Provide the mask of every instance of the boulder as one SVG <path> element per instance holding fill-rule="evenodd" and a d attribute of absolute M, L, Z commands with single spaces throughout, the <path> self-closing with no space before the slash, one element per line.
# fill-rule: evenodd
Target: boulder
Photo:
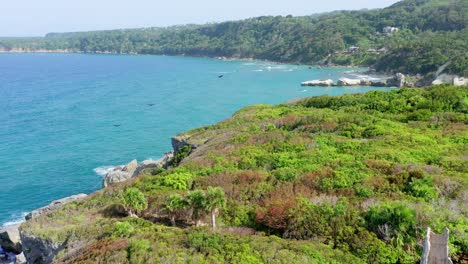
<path fill-rule="evenodd" d="M 361 85 L 361 79 L 354 79 L 344 78 L 340 78 L 337 84 L 339 86 L 356 86 Z"/>
<path fill-rule="evenodd" d="M 3 227 L 5 228 L 0 229 L 0 247 L 2 247 L 5 251 L 14 253 L 15 254 L 19 254 L 22 252 L 22 248 L 18 229 L 20 225 L 21 224 L 16 224 L 18 225 L 14 225 Z"/>
<path fill-rule="evenodd" d="M 78 195 L 74 195 L 57 200 L 56 200 L 52 202 L 48 205 L 41 208 L 35 210 L 26 215 L 25 220 L 29 220 L 43 214 L 51 212 L 56 210 L 68 203 L 80 200 L 88 196 L 85 194 L 76 194 Z"/>
<path fill-rule="evenodd" d="M 122 171 L 127 172 L 132 175 L 133 175 L 138 166 L 138 164 L 137 160 L 133 160 L 126 165 L 124 167 L 122 170 Z"/>
<path fill-rule="evenodd" d="M 122 170 L 114 170 L 109 172 L 105 175 L 103 183 L 104 187 L 108 187 L 120 182 L 122 182 L 130 179 L 131 177 L 132 179 L 133 174 L 131 174 Z"/>
<path fill-rule="evenodd" d="M 328 80 L 314 80 L 303 82 L 300 84 L 303 86 L 332 86 L 334 85 L 334 81 L 330 79 L 326 79 Z"/>

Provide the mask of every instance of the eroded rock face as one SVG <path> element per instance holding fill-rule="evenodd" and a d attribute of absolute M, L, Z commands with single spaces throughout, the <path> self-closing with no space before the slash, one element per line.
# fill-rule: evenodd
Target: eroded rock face
<path fill-rule="evenodd" d="M 38 238 L 35 237 L 26 233 L 20 232 L 21 241 L 22 241 L 24 255 L 26 259 L 27 263 L 43 264 L 47 264 L 51 263 L 56 254 L 63 249 L 64 249 L 65 245 L 63 244 L 50 242 L 49 240 Z"/>
<path fill-rule="evenodd" d="M 1 229 L 0 230 L 0 245 L 5 251 L 14 253 L 15 254 L 19 254 L 22 252 L 22 248 L 18 229 L 20 224 L 16 224 L 18 225 L 13 225 L 5 227 Z"/>
<path fill-rule="evenodd" d="M 45 213 L 48 213 L 54 211 L 58 209 L 65 204 L 79 200 L 83 199 L 84 198 L 88 196 L 85 194 L 76 194 L 78 195 L 74 195 L 57 200 L 56 200 L 52 202 L 48 205 L 30 212 L 25 218 L 27 220 L 34 218 Z"/>

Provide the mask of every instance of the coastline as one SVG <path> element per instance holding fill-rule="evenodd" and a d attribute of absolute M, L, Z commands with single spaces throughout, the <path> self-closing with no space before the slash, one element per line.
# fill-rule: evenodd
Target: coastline
<path fill-rule="evenodd" d="M 55 54 L 80 54 L 103 55 L 127 55 L 150 56 L 164 56 L 177 57 L 200 58 L 206 58 L 223 61 L 231 61 L 254 62 L 260 62 L 273 64 L 278 65 L 286 65 L 305 66 L 325 68 L 365 68 L 368 70 L 364 73 L 372 72 L 369 66 L 361 65 L 323 65 L 316 63 L 312 64 L 283 61 L 278 61 L 248 57 L 238 57 L 216 56 L 193 55 L 179 54 L 154 54 L 148 53 L 128 52 L 130 53 L 124 52 L 98 51 L 92 52 L 85 52 L 80 50 L 72 49 L 59 49 L 55 50 L 41 49 L 19 49 L 15 48 L 10 50 L 0 49 L 0 54 L 9 54 L 7 53 L 15 54 L 22 54 L 35 53 L 39 54 L 44 53 Z"/>

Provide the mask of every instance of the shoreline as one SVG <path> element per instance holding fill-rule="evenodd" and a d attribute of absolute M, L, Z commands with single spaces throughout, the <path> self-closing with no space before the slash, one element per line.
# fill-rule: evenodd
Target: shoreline
<path fill-rule="evenodd" d="M 368 70 L 363 72 L 364 73 L 373 72 L 369 66 L 359 65 L 322 65 L 317 63 L 313 64 L 302 63 L 288 62 L 276 61 L 265 59 L 254 58 L 248 57 L 237 57 L 215 56 L 194 55 L 178 54 L 159 54 L 141 53 L 135 52 L 125 53 L 105 51 L 87 52 L 71 49 L 59 49 L 55 50 L 41 49 L 12 49 L 10 50 L 0 49 L 0 54 L 59 54 L 78 54 L 101 55 L 124 55 L 147 56 L 165 56 L 176 57 L 199 58 L 207 58 L 222 61 L 231 61 L 254 62 L 260 62 L 273 64 L 278 65 L 289 65 L 310 67 L 331 68 L 364 68 Z"/>

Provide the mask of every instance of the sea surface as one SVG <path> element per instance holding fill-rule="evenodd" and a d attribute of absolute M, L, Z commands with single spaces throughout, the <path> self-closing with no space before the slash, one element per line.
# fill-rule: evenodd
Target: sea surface
<path fill-rule="evenodd" d="M 151 158 L 156 159 L 171 149 L 170 137 L 189 129 L 214 123 L 230 116 L 241 107 L 258 103 L 275 104 L 291 99 L 326 94 L 334 95 L 365 92 L 371 90 L 388 90 L 389 88 L 340 87 L 324 88 L 299 86 L 302 81 L 327 78 L 336 79 L 364 69 L 336 68 L 322 68 L 292 65 L 284 65 L 255 61 L 222 61 L 214 59 L 179 57 L 123 55 L 42 54 L 0 54 L 0 226 L 21 221 L 26 213 L 60 198 L 79 193 L 90 193 L 101 188 L 103 175 L 113 166 L 124 164 L 135 158 L 140 161 Z"/>

